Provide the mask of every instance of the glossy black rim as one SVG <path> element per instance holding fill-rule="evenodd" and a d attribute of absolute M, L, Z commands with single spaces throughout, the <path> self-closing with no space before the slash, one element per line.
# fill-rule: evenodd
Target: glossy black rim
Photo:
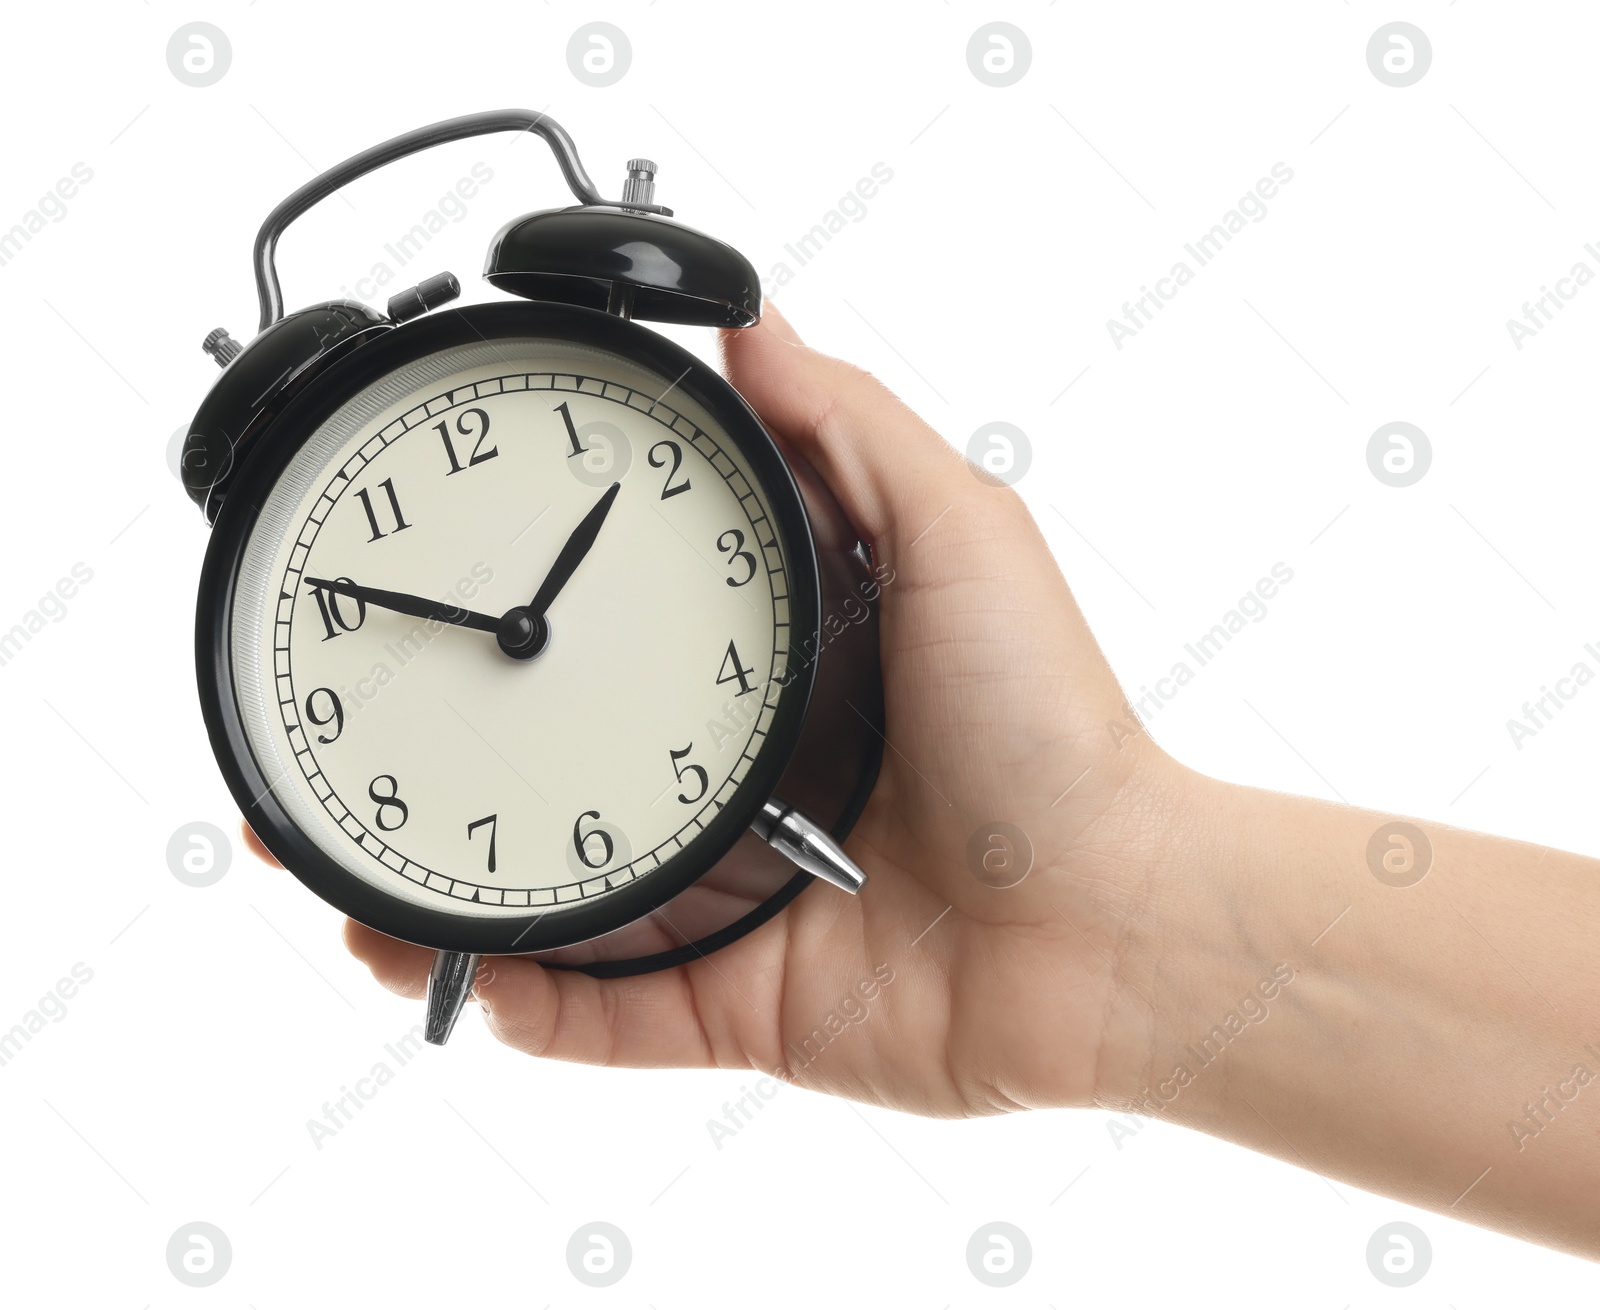
<path fill-rule="evenodd" d="M 815 678 L 815 664 L 797 656 L 819 629 L 820 593 L 815 552 L 803 501 L 787 465 L 753 411 L 711 366 L 651 330 L 602 312 L 551 303 L 517 302 L 467 306 L 414 320 L 355 351 L 318 378 L 269 425 L 238 472 L 214 524 L 200 579 L 196 631 L 196 668 L 202 711 L 214 754 L 242 814 L 275 857 L 317 895 L 357 921 L 391 936 L 435 949 L 504 955 L 549 950 L 599 937 L 664 905 L 710 869 L 738 840 L 777 785 L 799 739 Z M 290 819 L 253 754 L 237 701 L 231 658 L 232 597 L 247 543 L 264 501 L 295 454 L 329 416 L 363 387 L 428 355 L 457 345 L 530 337 L 607 350 L 661 374 L 711 415 L 747 460 L 768 498 L 790 576 L 791 680 L 781 688 L 766 742 L 740 788 L 692 845 L 647 875 L 594 903 L 502 919 L 484 919 L 410 903 L 373 886 L 329 857 Z"/>

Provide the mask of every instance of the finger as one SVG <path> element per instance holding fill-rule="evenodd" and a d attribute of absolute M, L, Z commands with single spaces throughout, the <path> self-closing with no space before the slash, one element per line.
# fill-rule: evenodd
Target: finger
<path fill-rule="evenodd" d="M 343 932 L 344 942 L 350 953 L 367 966 L 381 986 L 401 996 L 415 998 L 425 997 L 429 972 L 435 952 L 389 937 L 352 919 L 346 919 Z"/>
<path fill-rule="evenodd" d="M 240 823 L 240 829 L 243 841 L 247 849 L 259 859 L 270 866 L 278 868 L 285 867 L 271 853 L 261 841 L 247 822 L 241 818 Z"/>
<path fill-rule="evenodd" d="M 976 478 L 962 456 L 869 373 L 805 346 L 782 314 L 770 306 L 756 327 L 722 332 L 720 340 L 724 369 L 729 381 L 779 435 L 792 443 L 828 483 L 854 524 L 870 541 L 893 547 L 910 545 L 938 515 L 954 506 L 992 506 L 1010 490 L 990 486 Z"/>
<path fill-rule="evenodd" d="M 632 1067 L 704 1067 L 717 1065 L 713 1044 L 696 1011 L 700 1004 L 716 1010 L 716 997 L 696 998 L 686 970 L 671 970 L 629 978 L 601 980 L 575 971 L 546 969 L 526 958 L 493 956 L 483 958 L 473 990 L 492 1033 L 505 1044 L 532 1055 L 577 1062 Z M 434 951 L 393 939 L 351 920 L 345 924 L 345 944 L 385 988 L 412 999 L 425 996 Z"/>
<path fill-rule="evenodd" d="M 768 300 L 762 308 L 762 322 L 773 332 L 784 340 L 794 345 L 804 345 L 803 341 L 798 332 L 774 302 Z"/>

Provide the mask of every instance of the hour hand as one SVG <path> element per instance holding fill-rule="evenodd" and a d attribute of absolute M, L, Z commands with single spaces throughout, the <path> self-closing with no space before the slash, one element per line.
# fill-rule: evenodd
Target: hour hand
<path fill-rule="evenodd" d="M 526 608 L 534 619 L 542 618 L 557 594 L 561 591 L 593 546 L 620 489 L 620 483 L 613 483 L 573 531 L 562 547 L 534 597 Z"/>
<path fill-rule="evenodd" d="M 445 602 L 400 592 L 359 585 L 347 579 L 329 579 L 305 577 L 303 582 L 314 589 L 349 597 L 365 604 L 370 604 L 406 615 L 494 633 L 498 631 L 500 619 Z"/>

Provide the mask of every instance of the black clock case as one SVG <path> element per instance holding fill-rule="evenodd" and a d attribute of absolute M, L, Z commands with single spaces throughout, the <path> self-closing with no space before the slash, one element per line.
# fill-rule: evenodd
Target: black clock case
<path fill-rule="evenodd" d="M 186 482 L 227 483 L 227 497 L 195 495 L 215 523 L 200 582 L 196 635 L 197 675 L 203 714 L 217 763 L 247 820 L 277 858 L 319 896 L 368 926 L 430 948 L 488 954 L 524 953 L 551 967 L 574 968 L 599 976 L 622 976 L 673 967 L 718 950 L 770 920 L 813 882 L 748 830 L 762 803 L 774 794 L 825 826 L 842 842 L 860 816 L 876 780 L 884 738 L 876 599 L 885 581 L 832 495 L 794 450 L 781 450 L 753 412 L 713 368 L 657 333 L 616 315 L 577 305 L 526 301 L 469 305 L 394 326 L 360 305 L 337 302 L 282 319 L 269 333 L 314 332 L 321 344 L 338 335 L 341 348 L 317 351 L 316 367 L 304 376 L 278 376 L 279 404 L 260 408 L 263 337 L 225 369 L 196 419 L 185 457 Z M 234 694 L 229 650 L 233 587 L 251 525 L 277 477 L 320 421 L 367 383 L 430 352 L 473 340 L 528 336 L 578 342 L 624 355 L 667 377 L 725 424 L 769 490 L 795 583 L 791 659 L 795 677 L 781 694 L 770 743 L 748 780 L 699 841 L 694 865 L 676 861 L 599 901 L 525 919 L 477 920 L 426 910 L 377 891 L 322 853 L 279 806 L 249 747 Z M 236 422 L 207 441 L 207 411 L 237 414 L 253 400 L 255 417 L 246 442 Z"/>

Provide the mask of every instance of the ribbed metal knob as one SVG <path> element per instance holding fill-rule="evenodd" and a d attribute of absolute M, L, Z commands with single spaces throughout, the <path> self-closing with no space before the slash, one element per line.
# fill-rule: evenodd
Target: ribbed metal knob
<path fill-rule="evenodd" d="M 654 200 L 654 179 L 657 172 L 657 165 L 649 159 L 637 158 L 627 161 L 628 176 L 624 184 L 621 201 L 624 205 L 635 204 L 652 204 Z"/>
<path fill-rule="evenodd" d="M 216 361 L 219 367 L 224 367 L 242 352 L 241 344 L 233 339 L 226 329 L 220 327 L 207 334 L 202 343 L 202 350 Z"/>

